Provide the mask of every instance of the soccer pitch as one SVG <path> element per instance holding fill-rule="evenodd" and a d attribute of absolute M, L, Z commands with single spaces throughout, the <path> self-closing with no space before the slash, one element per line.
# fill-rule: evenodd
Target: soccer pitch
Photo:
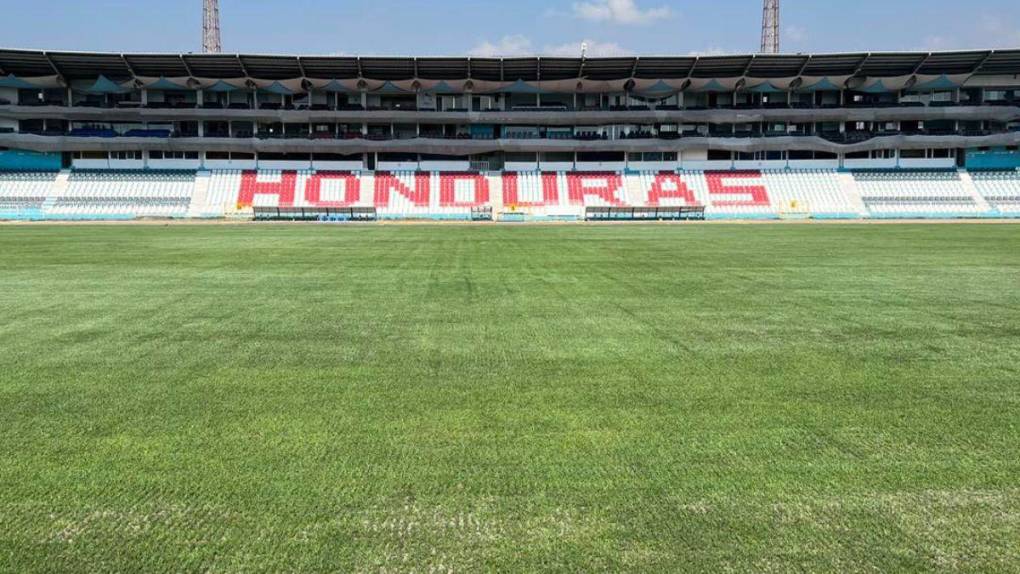
<path fill-rule="evenodd" d="M 371 226 L 275 225 L 167 226 L 14 226 L 0 229 L 0 572 L 292 571 L 297 572 L 658 571 L 1020 571 L 1020 225 Z"/>

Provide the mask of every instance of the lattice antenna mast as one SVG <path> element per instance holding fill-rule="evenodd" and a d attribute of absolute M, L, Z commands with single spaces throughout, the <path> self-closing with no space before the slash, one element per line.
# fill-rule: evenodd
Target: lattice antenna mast
<path fill-rule="evenodd" d="M 222 49 L 221 42 L 219 8 L 219 0 L 204 0 L 203 37 L 203 53 L 220 53 Z"/>
<path fill-rule="evenodd" d="M 780 33 L 779 29 L 780 21 L 780 13 L 779 0 L 764 0 L 762 32 L 761 39 L 761 53 L 770 54 L 778 54 L 780 50 Z"/>

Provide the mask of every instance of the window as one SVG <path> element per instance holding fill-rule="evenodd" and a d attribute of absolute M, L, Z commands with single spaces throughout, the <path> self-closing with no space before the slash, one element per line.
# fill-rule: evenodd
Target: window
<path fill-rule="evenodd" d="M 587 162 L 621 162 L 625 161 L 624 152 L 580 152 L 578 155 L 578 161 Z"/>
<path fill-rule="evenodd" d="M 259 153 L 259 161 L 310 161 L 312 155 L 308 154 L 293 153 L 295 154 L 279 153 Z M 380 154 L 381 157 L 384 154 Z"/>
<path fill-rule="evenodd" d="M 531 153 L 514 152 L 514 153 L 505 153 L 505 161 L 513 163 L 533 163 L 537 161 L 537 154 Z M 572 157 L 570 161 L 573 161 Z"/>
<path fill-rule="evenodd" d="M 80 160 L 107 160 L 108 156 L 107 152 L 97 151 L 77 151 L 73 153 L 73 159 Z"/>
<path fill-rule="evenodd" d="M 152 160 L 198 160 L 198 152 L 166 151 L 153 150 L 149 152 L 149 158 Z"/>
<path fill-rule="evenodd" d="M 548 152 L 540 154 L 540 160 L 544 162 L 566 163 L 570 163 L 574 161 L 574 156 L 573 152 Z"/>
<path fill-rule="evenodd" d="M 362 162 L 362 154 L 345 155 L 343 154 L 321 153 L 315 153 L 313 156 L 313 160 L 318 161 L 351 161 Z"/>
<path fill-rule="evenodd" d="M 378 161 L 383 162 L 417 162 L 418 158 L 417 154 L 399 153 L 378 153 Z M 264 154 L 260 154 L 260 159 L 266 159 Z"/>

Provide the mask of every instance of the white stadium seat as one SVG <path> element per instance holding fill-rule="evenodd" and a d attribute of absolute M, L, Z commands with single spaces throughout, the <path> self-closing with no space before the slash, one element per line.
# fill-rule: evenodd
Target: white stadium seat
<path fill-rule="evenodd" d="M 51 190 L 57 175 L 55 172 L 0 172 L 0 217 L 8 219 L 36 218 L 41 216 L 41 211 Z"/>
<path fill-rule="evenodd" d="M 193 192 L 195 177 L 194 172 L 122 172 L 76 171 L 70 174 L 66 190 L 56 196 L 46 211 L 47 218 L 86 219 L 180 218 L 186 216 Z"/>
<path fill-rule="evenodd" d="M 973 197 L 965 188 L 958 172 L 954 171 L 895 171 L 856 172 L 854 176 L 862 199 L 873 217 L 911 217 L 934 218 L 970 217 L 981 215 L 984 210 L 975 201 Z"/>
<path fill-rule="evenodd" d="M 1020 215 L 1020 172 L 1015 171 L 983 171 L 971 172 L 971 177 L 978 192 L 999 215 L 1015 217 Z"/>
<path fill-rule="evenodd" d="M 794 216 L 825 218 L 932 218 L 1020 216 L 1020 171 L 970 172 L 973 188 L 958 171 L 897 170 L 842 172 L 832 169 L 807 170 L 642 172 L 512 172 L 488 175 L 458 172 L 333 172 L 262 170 L 258 171 L 222 170 L 204 172 L 200 178 L 193 171 L 72 171 L 67 173 L 65 187 L 55 172 L 0 172 L 0 219 L 106 219 L 250 216 L 252 207 L 351 207 L 375 209 L 381 219 L 470 219 L 474 210 L 491 208 L 494 212 L 515 213 L 534 218 L 582 218 L 589 207 L 704 207 L 706 217 L 714 219 L 772 219 Z"/>

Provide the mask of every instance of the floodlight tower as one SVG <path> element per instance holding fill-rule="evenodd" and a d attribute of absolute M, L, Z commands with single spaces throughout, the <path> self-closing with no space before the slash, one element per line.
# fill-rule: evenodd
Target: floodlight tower
<path fill-rule="evenodd" d="M 761 42 L 761 53 L 768 54 L 778 54 L 780 49 L 780 33 L 779 29 L 780 19 L 780 15 L 779 0 L 764 0 Z"/>
<path fill-rule="evenodd" d="M 203 37 L 203 53 L 220 53 L 222 48 L 221 43 L 219 16 L 219 4 L 218 0 L 204 0 Z"/>

